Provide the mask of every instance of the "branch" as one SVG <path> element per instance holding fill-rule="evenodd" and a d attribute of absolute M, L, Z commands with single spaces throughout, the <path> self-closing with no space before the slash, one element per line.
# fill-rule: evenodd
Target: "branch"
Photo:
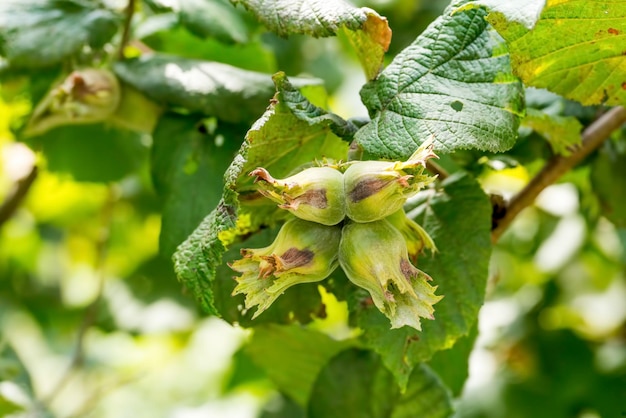
<path fill-rule="evenodd" d="M 134 15 L 135 9 L 135 4 L 136 0 L 128 0 L 128 2 L 125 11 L 125 15 L 126 15 L 123 28 L 122 36 L 118 52 L 118 56 L 119 60 L 124 59 L 124 50 L 129 41 L 132 21 Z"/>
<path fill-rule="evenodd" d="M 437 163 L 436 163 L 431 160 L 427 160 L 426 163 L 426 168 L 433 174 L 439 175 L 438 176 L 438 180 L 442 181 L 449 177 L 449 173 L 441 166 Z"/>
<path fill-rule="evenodd" d="M 0 227 L 7 221 L 9 220 L 26 196 L 38 174 L 38 166 L 33 165 L 28 175 L 17 181 L 13 189 L 0 208 Z"/>
<path fill-rule="evenodd" d="M 582 143 L 569 149 L 572 153 L 567 157 L 557 155 L 553 156 L 540 171 L 520 193 L 513 197 L 501 216 L 493 220 L 492 242 L 496 242 L 518 214 L 525 208 L 532 204 L 541 191 L 553 183 L 565 173 L 571 169 L 602 144 L 610 135 L 614 131 L 626 122 L 626 109 L 620 105 L 611 109 L 586 128 L 582 135 Z"/>

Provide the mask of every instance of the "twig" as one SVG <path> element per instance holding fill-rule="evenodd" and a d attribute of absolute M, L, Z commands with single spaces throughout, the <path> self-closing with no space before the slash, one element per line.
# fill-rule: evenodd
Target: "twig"
<path fill-rule="evenodd" d="M 610 134 L 626 122 L 626 109 L 620 105 L 611 109 L 589 125 L 582 135 L 582 143 L 578 146 L 570 147 L 571 155 L 565 157 L 557 154 L 549 160 L 541 170 L 520 193 L 513 197 L 502 216 L 493 220 L 492 241 L 496 242 L 518 214 L 525 208 L 533 203 L 539 193 L 580 162 L 607 139 Z"/>
<path fill-rule="evenodd" d="M 136 0 L 129 0 L 125 10 L 125 15 L 126 15 L 124 23 L 123 30 L 118 52 L 118 56 L 119 60 L 124 59 L 124 50 L 129 41 L 132 22 L 135 10 L 135 4 Z"/>
<path fill-rule="evenodd" d="M 28 193 L 38 174 L 38 166 L 33 165 L 29 173 L 24 177 L 17 181 L 13 189 L 0 208 L 0 227 L 7 221 L 8 221 L 17 209 Z"/>
<path fill-rule="evenodd" d="M 98 273 L 98 289 L 96 297 L 92 303 L 86 307 L 83 319 L 77 333 L 73 355 L 68 365 L 66 370 L 50 393 L 40 400 L 40 404 L 46 406 L 50 405 L 53 401 L 69 382 L 73 378 L 73 373 L 77 368 L 81 367 L 84 361 L 84 343 L 87 332 L 96 320 L 103 294 L 106 275 L 105 270 L 108 243 L 113 215 L 113 211 L 117 197 L 115 190 L 110 185 L 108 197 L 101 211 L 102 222 L 102 227 L 99 235 L 95 243 L 97 256 L 94 268 Z"/>
<path fill-rule="evenodd" d="M 449 173 L 442 167 L 438 164 L 434 162 L 431 160 L 427 160 L 426 163 L 426 168 L 432 173 L 438 175 L 438 179 L 442 181 L 449 177 Z"/>

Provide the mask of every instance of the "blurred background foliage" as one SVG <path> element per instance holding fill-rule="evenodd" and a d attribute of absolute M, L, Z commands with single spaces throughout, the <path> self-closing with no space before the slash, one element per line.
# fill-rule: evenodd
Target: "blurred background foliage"
<path fill-rule="evenodd" d="M 176 280 L 169 256 L 221 194 L 221 175 L 246 132 L 247 123 L 219 124 L 192 111 L 162 116 L 153 135 L 131 132 L 101 124 L 59 128 L 30 139 L 21 135 L 30 114 L 61 71 L 61 65 L 38 68 L 8 68 L 0 78 L 0 202 L 5 201 L 36 164 L 37 176 L 21 206 L 0 227 L 0 416 L 67 417 L 304 417 L 301 407 L 277 391 L 274 381 L 246 344 L 251 332 L 214 318 L 206 318 Z M 599 151 L 555 185 L 545 190 L 534 206 L 524 211 L 494 249 L 487 301 L 481 312 L 478 333 L 468 366 L 464 357 L 472 347 L 471 339 L 430 362 L 454 392 L 458 417 L 501 417 L 590 418 L 623 416 L 626 412 L 626 221 L 623 180 L 626 134 L 618 131 Z M 127 57 L 144 47 L 189 58 L 215 61 L 266 73 L 284 70 L 289 76 L 310 75 L 322 79 L 329 93 L 329 108 L 344 117 L 367 116 L 357 94 L 365 79 L 345 38 L 315 39 L 297 35 L 284 39 L 267 32 L 238 7 L 230 32 L 209 32 L 166 0 L 143 0 L 132 22 L 137 42 L 129 44 Z M 505 155 L 492 156 L 462 151 L 441 162 L 450 169 L 464 168 L 478 177 L 486 191 L 509 196 L 520 189 L 552 153 L 544 131 L 525 124 L 517 145 Z M 374 0 L 353 2 L 374 9 L 388 18 L 393 34 L 389 57 L 408 45 L 447 5 L 448 1 Z M 339 338 L 347 337 L 346 308 L 322 291 L 328 317 L 311 325 Z M 533 91 L 539 107 L 588 123 L 597 111 Z M 156 190 L 180 169 L 192 169 L 195 163 L 207 168 L 185 189 L 184 196 Z M 159 233 L 179 218 L 165 220 L 168 211 L 178 214 L 191 204 L 197 207 L 173 236 Z M 150 153 L 176 154 L 179 159 L 150 167 Z M 182 133 L 189 140 L 172 148 L 158 139 Z M 107 6 L 121 14 L 126 2 L 110 1 Z"/>

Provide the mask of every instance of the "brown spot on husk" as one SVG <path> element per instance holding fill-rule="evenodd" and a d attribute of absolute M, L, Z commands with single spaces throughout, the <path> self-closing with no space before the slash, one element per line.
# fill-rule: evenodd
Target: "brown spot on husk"
<path fill-rule="evenodd" d="M 400 262 L 400 268 L 402 273 L 405 277 L 408 281 L 409 280 L 416 276 L 416 269 L 408 260 L 403 258 Z"/>
<path fill-rule="evenodd" d="M 326 189 L 315 189 L 313 190 L 309 190 L 307 191 L 296 199 L 300 204 L 306 204 L 313 207 L 321 209 L 327 208 L 328 204 Z"/>
<path fill-rule="evenodd" d="M 307 249 L 302 250 L 292 247 L 280 256 L 281 264 L 280 269 L 284 271 L 290 269 L 303 266 L 309 264 L 313 259 L 315 254 L 311 251 Z"/>
<path fill-rule="evenodd" d="M 357 183 L 353 189 L 349 193 L 349 197 L 352 202 L 356 203 L 372 195 L 377 193 L 389 184 L 389 180 L 373 179 L 367 179 Z"/>

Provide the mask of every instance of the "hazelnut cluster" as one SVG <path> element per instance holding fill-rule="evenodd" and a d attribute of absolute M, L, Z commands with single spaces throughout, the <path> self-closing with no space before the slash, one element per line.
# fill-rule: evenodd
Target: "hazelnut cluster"
<path fill-rule="evenodd" d="M 368 291 L 376 307 L 390 319 L 392 329 L 408 325 L 420 331 L 420 317 L 433 319 L 434 306 L 442 297 L 435 294 L 436 287 L 429 285 L 430 277 L 415 267 L 418 255 L 425 249 L 436 250 L 433 240 L 422 227 L 406 216 L 403 207 L 406 200 L 435 179 L 424 172 L 427 159 L 436 157 L 432 150 L 432 144 L 426 142 L 405 162 L 369 161 L 355 161 L 337 165 L 307 168 L 285 179 L 275 179 L 265 168 L 257 168 L 249 174 L 255 176 L 259 192 L 295 216 L 284 224 L 273 243 L 266 248 L 241 250 L 242 258 L 232 263 L 231 268 L 240 274 L 233 294 L 245 294 L 245 309 L 258 306 L 253 318 L 264 311 L 289 287 L 299 283 L 316 282 L 326 279 L 339 265 L 352 283 Z"/>

